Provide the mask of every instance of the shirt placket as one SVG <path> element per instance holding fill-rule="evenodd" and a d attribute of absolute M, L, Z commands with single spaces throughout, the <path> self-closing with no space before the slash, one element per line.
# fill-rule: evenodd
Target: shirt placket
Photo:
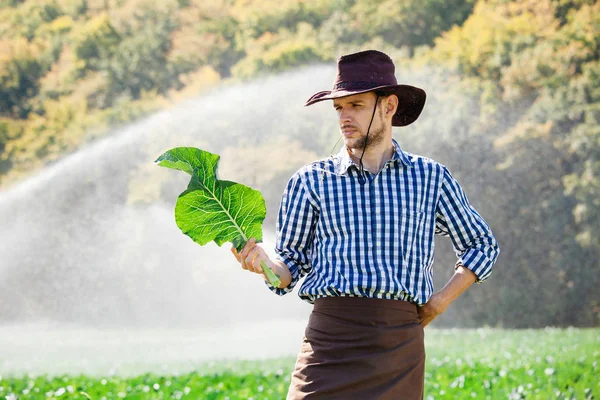
<path fill-rule="evenodd" d="M 371 259 L 373 262 L 377 262 L 381 256 L 383 243 L 383 237 L 382 228 L 383 224 L 382 217 L 382 206 L 378 188 L 381 183 L 382 177 L 380 172 L 372 177 L 369 183 L 369 195 L 370 217 L 371 226 L 370 227 Z"/>

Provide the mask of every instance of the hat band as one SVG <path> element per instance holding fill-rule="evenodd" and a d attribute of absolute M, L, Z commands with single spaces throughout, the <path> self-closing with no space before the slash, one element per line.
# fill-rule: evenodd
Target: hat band
<path fill-rule="evenodd" d="M 385 86 L 389 84 L 379 82 L 367 81 L 340 81 L 334 85 L 333 91 L 342 90 L 349 90 L 347 89 L 356 90 L 361 90 L 368 89 L 380 86 Z"/>

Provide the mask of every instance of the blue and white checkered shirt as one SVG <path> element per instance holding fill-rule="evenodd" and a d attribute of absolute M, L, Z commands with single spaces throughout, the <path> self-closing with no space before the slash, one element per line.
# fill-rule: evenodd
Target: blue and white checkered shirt
<path fill-rule="evenodd" d="M 345 147 L 335 156 L 306 165 L 292 176 L 283 195 L 277 222 L 276 255 L 289 267 L 292 277 L 291 285 L 283 289 L 268 287 L 279 295 L 290 293 L 301 277 L 306 277 L 298 296 L 312 304 L 316 298 L 332 296 L 354 296 L 406 300 L 421 305 L 425 304 L 433 293 L 434 234 L 450 237 L 460 263 L 475 273 L 478 282 L 485 280 L 490 274 L 499 253 L 499 247 L 487 223 L 469 203 L 461 187 L 444 166 L 430 159 L 402 151 L 398 143 L 394 141 L 396 151 L 378 174 L 366 172 L 367 182 L 362 186 L 358 179 L 358 167 L 350 158 Z"/>

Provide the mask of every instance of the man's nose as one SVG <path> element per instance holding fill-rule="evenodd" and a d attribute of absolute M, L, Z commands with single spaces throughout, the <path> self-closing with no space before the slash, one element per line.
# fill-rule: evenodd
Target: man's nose
<path fill-rule="evenodd" d="M 352 119 L 349 111 L 345 109 L 342 109 L 339 113 L 339 117 L 340 123 L 347 123 L 352 121 Z"/>

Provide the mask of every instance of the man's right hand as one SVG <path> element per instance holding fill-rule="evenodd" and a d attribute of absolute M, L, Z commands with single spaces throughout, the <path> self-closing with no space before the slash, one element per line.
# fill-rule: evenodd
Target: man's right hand
<path fill-rule="evenodd" d="M 278 275 L 281 282 L 279 287 L 282 288 L 287 287 L 291 281 L 291 274 L 288 267 L 284 263 L 279 261 L 273 262 L 262 247 L 256 243 L 256 239 L 252 238 L 247 241 L 247 243 L 240 253 L 232 246 L 231 251 L 241 265 L 243 269 L 262 275 L 264 279 L 268 281 L 261 266 L 261 261 L 277 275 Z"/>
<path fill-rule="evenodd" d="M 247 241 L 245 246 L 239 254 L 233 245 L 231 251 L 241 265 L 243 269 L 260 274 L 264 274 L 259 261 L 264 261 L 267 266 L 271 266 L 272 263 L 268 256 L 262 247 L 256 244 L 256 240 L 252 238 Z"/>

